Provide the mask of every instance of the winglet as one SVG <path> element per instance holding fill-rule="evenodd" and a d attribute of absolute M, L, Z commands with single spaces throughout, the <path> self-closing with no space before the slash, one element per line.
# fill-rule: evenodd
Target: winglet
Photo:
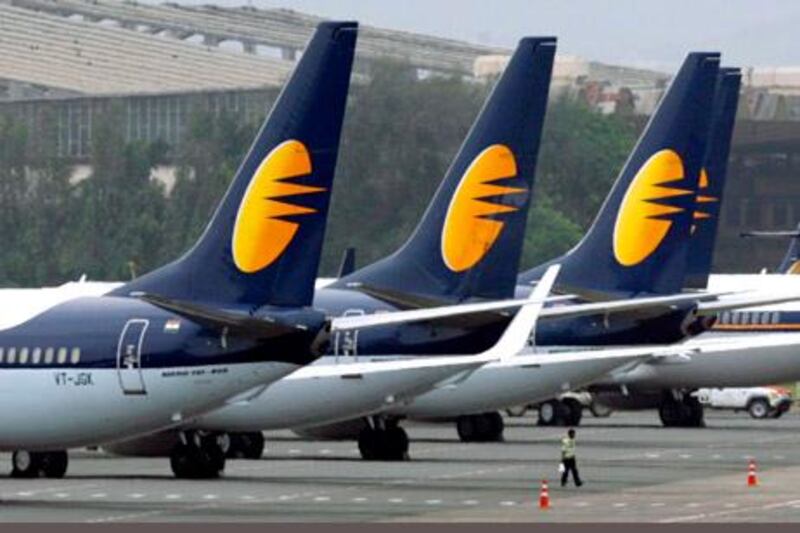
<path fill-rule="evenodd" d="M 528 297 L 529 304 L 523 305 L 509 324 L 503 334 L 494 346 L 481 355 L 487 358 L 495 358 L 501 360 L 507 360 L 519 354 L 528 346 L 533 346 L 538 319 L 545 301 L 553 286 L 560 270 L 561 264 L 549 266 L 539 282 L 531 292 Z"/>

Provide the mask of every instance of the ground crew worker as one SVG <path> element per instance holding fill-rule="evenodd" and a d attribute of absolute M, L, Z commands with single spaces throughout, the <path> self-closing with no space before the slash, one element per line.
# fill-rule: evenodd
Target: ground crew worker
<path fill-rule="evenodd" d="M 576 451 L 575 430 L 571 428 L 568 430 L 567 435 L 562 440 L 561 454 L 562 458 L 563 470 L 561 480 L 561 485 L 562 487 L 566 485 L 570 471 L 572 472 L 573 480 L 576 486 L 579 487 L 583 484 L 579 475 L 576 464 Z"/>

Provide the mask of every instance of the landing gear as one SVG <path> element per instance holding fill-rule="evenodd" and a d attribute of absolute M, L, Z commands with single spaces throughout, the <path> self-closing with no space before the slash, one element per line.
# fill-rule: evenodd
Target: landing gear
<path fill-rule="evenodd" d="M 504 422 L 501 415 L 496 412 L 489 412 L 476 415 L 469 415 L 459 416 L 456 421 L 457 430 L 459 437 L 462 442 L 503 442 Z"/>
<path fill-rule="evenodd" d="M 170 455 L 170 464 L 175 477 L 181 479 L 214 479 L 220 477 L 225 467 L 225 460 L 227 447 L 226 436 L 222 435 L 204 435 L 195 432 L 181 435 L 181 439 L 175 446 Z"/>
<path fill-rule="evenodd" d="M 226 454 L 226 458 L 237 459 L 260 459 L 263 454 L 265 446 L 265 440 L 262 432 L 250 432 L 246 433 L 232 433 L 228 434 L 230 441 Z"/>
<path fill-rule="evenodd" d="M 582 418 L 583 407 L 577 400 L 570 398 L 563 400 L 552 399 L 539 405 L 539 413 L 537 423 L 540 426 L 578 426 Z"/>
<path fill-rule="evenodd" d="M 398 421 L 387 421 L 378 419 L 362 430 L 358 438 L 358 444 L 361 455 L 364 460 L 388 461 L 399 461 L 408 460 L 409 441 L 408 436 L 404 429 L 398 425 Z"/>
<path fill-rule="evenodd" d="M 40 477 L 53 478 L 63 478 L 68 468 L 68 456 L 66 451 L 42 452 L 30 452 L 23 450 L 18 450 L 13 453 L 12 458 L 12 466 L 11 477 L 18 478 L 36 478 Z"/>
<path fill-rule="evenodd" d="M 696 398 L 686 395 L 681 398 L 675 398 L 672 394 L 667 394 L 659 407 L 659 415 L 664 427 L 705 427 L 703 407 Z"/>

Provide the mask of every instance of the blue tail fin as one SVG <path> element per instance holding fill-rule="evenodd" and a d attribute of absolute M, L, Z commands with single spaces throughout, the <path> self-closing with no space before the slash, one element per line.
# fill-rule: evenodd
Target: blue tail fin
<path fill-rule="evenodd" d="M 689 288 L 706 288 L 711 269 L 727 172 L 727 166 L 741 83 L 741 71 L 737 68 L 724 68 L 719 71 L 714 103 L 709 141 L 707 146 L 699 182 L 694 216 L 695 220 L 690 241 L 685 286 Z"/>
<path fill-rule="evenodd" d="M 792 236 L 787 252 L 778 268 L 778 273 L 789 274 L 800 274 L 800 225 L 798 225 L 797 229 Z"/>
<path fill-rule="evenodd" d="M 146 292 L 183 300 L 204 301 L 222 304 L 302 306 L 311 304 L 323 240 L 357 33 L 357 24 L 353 22 L 325 22 L 320 24 L 272 109 L 209 224 L 198 241 L 184 256 L 121 287 L 116 293 Z"/>
<path fill-rule="evenodd" d="M 693 220 L 695 193 L 707 141 L 719 60 L 718 53 L 690 53 L 675 77 L 622 170 L 591 228 L 579 244 L 564 256 L 551 262 L 563 263 L 558 282 L 561 289 L 581 293 L 672 293 L 682 290 L 685 277 L 690 227 Z M 520 283 L 528 284 L 540 278 L 544 265 L 520 275 Z"/>
<path fill-rule="evenodd" d="M 392 255 L 339 280 L 337 286 L 356 284 L 451 300 L 460 300 L 470 297 L 503 298 L 513 294 L 530 200 L 556 45 L 556 38 L 524 38 L 521 42 L 483 108 L 414 233 L 401 249 Z"/>

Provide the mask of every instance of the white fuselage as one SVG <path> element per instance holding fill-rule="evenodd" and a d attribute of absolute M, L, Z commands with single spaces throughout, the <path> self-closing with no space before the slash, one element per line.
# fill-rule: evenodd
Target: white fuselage
<path fill-rule="evenodd" d="M 68 364 L 40 368 L 8 365 L 0 369 L 0 450 L 55 450 L 78 446 L 97 444 L 147 433 L 184 423 L 188 420 L 225 404 L 226 400 L 258 385 L 271 383 L 296 370 L 298 365 L 282 362 L 253 362 L 184 367 L 141 368 L 139 373 L 114 367 L 72 366 Z M 59 287 L 39 289 L 7 289 L 0 292 L 0 331 L 23 323 L 55 306 L 79 297 L 101 296 L 118 284 L 74 283 Z M 136 385 L 142 384 L 143 390 L 125 390 L 125 380 L 135 375 Z M 109 360 L 115 360 L 115 353 L 109 353 Z"/>

